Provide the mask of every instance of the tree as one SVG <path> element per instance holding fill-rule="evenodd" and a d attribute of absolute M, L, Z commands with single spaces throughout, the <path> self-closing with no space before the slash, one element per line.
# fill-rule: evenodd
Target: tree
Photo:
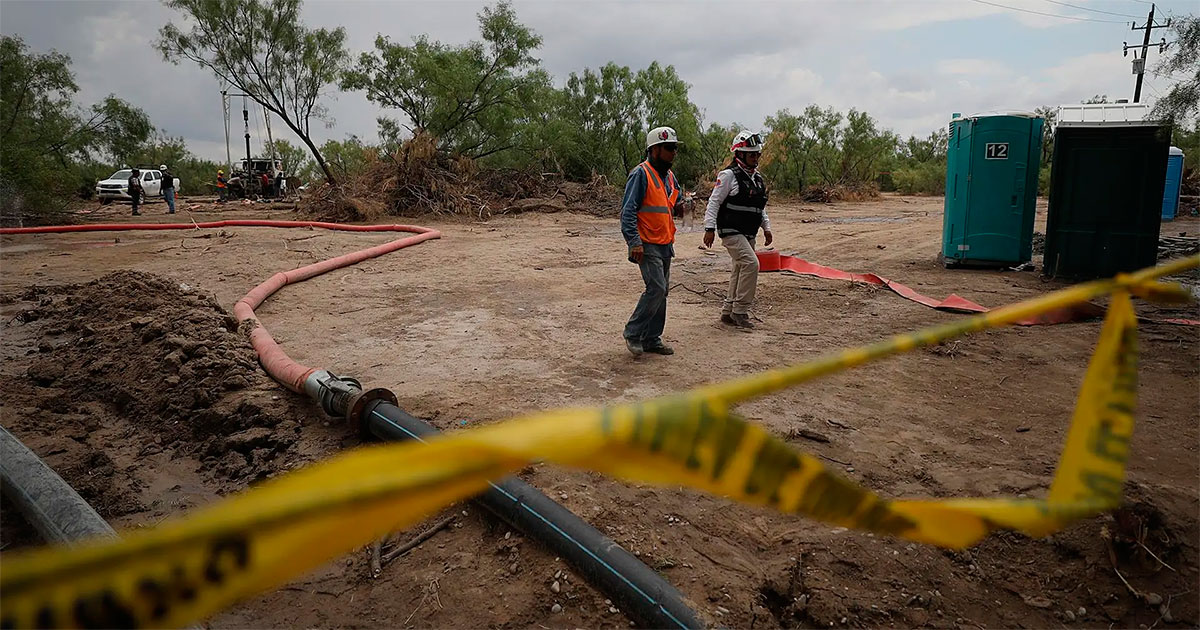
<path fill-rule="evenodd" d="M 144 112 L 111 95 L 87 110 L 77 107 L 73 99 L 78 90 L 70 65 L 70 58 L 55 51 L 43 54 L 30 53 L 20 37 L 2 36 L 0 40 L 0 184 L 0 202 L 6 209 L 18 207 L 40 213 L 62 209 L 71 193 L 94 186 L 93 169 L 82 168 L 85 163 L 105 158 L 127 162 L 150 134 L 152 127 Z"/>
<path fill-rule="evenodd" d="M 1034 114 L 1044 119 L 1043 132 L 1041 146 L 1041 164 L 1047 167 L 1049 166 L 1053 150 L 1053 134 L 1055 125 L 1057 120 L 1058 108 L 1053 106 L 1044 106 L 1035 109 Z"/>
<path fill-rule="evenodd" d="M 736 133 L 742 129 L 740 125 L 725 126 L 714 122 L 708 125 L 701 134 L 695 150 L 690 152 L 696 158 L 701 168 L 700 177 L 715 182 L 716 173 L 731 159 L 730 146 Z"/>
<path fill-rule="evenodd" d="M 306 171 L 312 167 L 312 161 L 309 157 L 309 152 L 303 147 L 299 147 L 283 139 L 278 139 L 273 142 L 274 151 L 280 158 L 284 172 L 291 176 L 297 176 Z"/>
<path fill-rule="evenodd" d="M 380 124 L 395 138 L 400 124 L 411 134 L 426 132 L 438 139 L 441 150 L 474 158 L 482 158 L 516 148 L 521 126 L 533 112 L 529 109 L 534 94 L 549 83 L 549 76 L 540 69 L 540 61 L 532 54 L 541 46 L 542 38 L 519 22 L 510 3 L 502 2 L 494 7 L 484 8 L 478 17 L 482 40 L 458 46 L 432 41 L 424 35 L 415 38 L 412 45 L 400 45 L 381 35 L 375 39 L 375 53 L 363 53 L 355 66 L 342 74 L 341 87 L 348 90 L 365 90 L 368 101 L 401 111 L 408 119 L 405 124 L 381 119 Z"/>
<path fill-rule="evenodd" d="M 165 59 L 174 63 L 186 58 L 210 70 L 219 78 L 241 91 L 279 117 L 307 146 L 329 182 L 335 184 L 336 180 L 311 137 L 311 123 L 314 119 L 330 123 L 327 112 L 319 103 L 327 86 L 338 80 L 345 55 L 345 29 L 309 29 L 300 22 L 300 0 L 163 0 L 167 6 L 184 12 L 194 22 L 187 34 L 171 23 L 161 29 L 157 47 Z"/>
<path fill-rule="evenodd" d="M 1110 102 L 1107 95 L 1095 95 L 1088 99 L 1082 101 L 1082 104 L 1106 104 Z"/>
<path fill-rule="evenodd" d="M 337 173 L 338 177 L 344 178 L 362 173 L 370 163 L 378 158 L 378 148 L 364 143 L 356 135 L 351 135 L 344 141 L 330 140 L 323 144 L 321 148 L 323 154 L 327 157 L 329 167 Z"/>
<path fill-rule="evenodd" d="M 212 192 L 205 188 L 212 183 L 215 171 L 223 166 L 213 161 L 197 158 L 187 147 L 183 137 L 173 137 L 158 129 L 150 139 L 137 149 L 128 164 L 167 165 L 175 177 L 180 179 L 180 192 Z"/>
<path fill-rule="evenodd" d="M 1200 17 L 1193 15 L 1171 15 L 1171 21 L 1175 34 L 1175 40 L 1167 50 L 1171 52 L 1161 58 L 1155 69 L 1155 75 L 1170 77 L 1178 81 L 1156 103 L 1151 116 L 1169 123 L 1176 127 L 1187 127 L 1190 120 L 1194 122 L 1200 112 L 1200 50 Z"/>
<path fill-rule="evenodd" d="M 909 163 L 940 163 L 944 165 L 946 160 L 948 147 L 948 127 L 942 127 L 930 134 L 927 138 L 919 139 L 914 135 L 902 143 L 898 147 L 900 158 Z"/>
<path fill-rule="evenodd" d="M 621 178 L 641 161 L 644 149 L 641 140 L 647 130 L 642 127 L 644 101 L 631 68 L 610 62 L 597 72 L 586 68 L 582 74 L 570 73 L 563 91 L 562 118 L 568 122 L 567 133 L 557 145 L 558 158 L 566 165 L 568 176 L 585 179 L 595 172 L 613 178 Z"/>
<path fill-rule="evenodd" d="M 769 131 L 764 147 L 760 165 L 765 178 L 778 190 L 798 192 L 805 186 L 804 171 L 806 156 L 800 131 L 801 117 L 793 114 L 787 109 L 782 109 L 765 119 L 765 124 Z"/>
<path fill-rule="evenodd" d="M 646 68 L 638 72 L 635 81 L 643 103 L 642 122 L 643 131 L 660 126 L 669 126 L 675 129 L 681 145 L 672 168 L 683 185 L 693 185 L 707 168 L 697 154 L 700 140 L 700 112 L 698 107 L 689 100 L 690 85 L 681 79 L 673 66 L 661 66 L 656 60 Z"/>

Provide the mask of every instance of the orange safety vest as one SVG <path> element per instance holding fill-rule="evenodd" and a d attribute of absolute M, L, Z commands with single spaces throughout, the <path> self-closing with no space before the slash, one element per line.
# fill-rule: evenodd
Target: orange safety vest
<path fill-rule="evenodd" d="M 668 171 L 669 194 L 665 187 L 662 180 L 647 160 L 638 165 L 646 174 L 647 182 L 645 194 L 637 213 L 637 221 L 639 237 L 644 243 L 661 244 L 673 244 L 676 228 L 673 219 L 672 211 L 679 197 L 679 187 L 673 173 Z"/>
<path fill-rule="evenodd" d="M 217 187 L 220 188 L 225 188 L 226 186 L 226 182 L 224 176 L 219 175 L 217 178 Z"/>

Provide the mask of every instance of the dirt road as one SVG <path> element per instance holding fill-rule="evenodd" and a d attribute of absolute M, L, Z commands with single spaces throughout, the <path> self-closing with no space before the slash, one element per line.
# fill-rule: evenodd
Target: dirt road
<path fill-rule="evenodd" d="M 396 391 L 402 407 L 448 431 L 539 409 L 632 400 L 761 370 L 955 317 L 866 286 L 779 274 L 761 275 L 756 330 L 742 333 L 716 324 L 730 262 L 723 250 L 700 251 L 700 232 L 679 234 L 665 338 L 677 354 L 632 359 L 619 336 L 641 288 L 636 267 L 626 262 L 615 220 L 572 214 L 527 215 L 476 222 L 406 219 L 442 230 L 446 237 L 282 290 L 257 313 L 293 358 Z M 226 310 L 250 288 L 273 273 L 389 240 L 387 235 L 242 228 L 216 231 L 21 236 L 0 238 L 1 375 L 14 385 L 0 389 L 2 422 L 54 466 L 117 526 L 145 525 L 359 442 L 356 436 L 262 375 Z M 524 476 L 662 572 L 715 624 L 734 626 L 1130 627 L 1198 622 L 1200 480 L 1197 475 L 1200 366 L 1196 328 L 1142 323 L 1138 422 L 1126 493 L 1130 506 L 1040 541 L 1003 533 L 961 554 L 847 531 L 686 491 L 633 486 L 586 473 L 539 465 Z M 1048 486 L 1099 322 L 993 331 L 865 367 L 742 406 L 740 412 L 786 437 L 804 428 L 829 440 L 795 442 L 884 496 L 1038 496 Z M 562 563 L 471 507 L 458 506 L 456 523 L 370 579 L 365 552 L 355 553 L 278 591 L 251 600 L 211 620 L 214 627 L 619 627 L 630 622 Z M 939 263 L 941 199 L 888 197 L 878 202 L 772 206 L 778 249 L 849 271 L 874 271 L 939 299 L 953 292 L 992 307 L 1061 287 L 1030 272 L 944 270 Z M 199 204 L 193 218 L 295 218 L 288 213 Z M 5 504 L 4 544 L 32 542 Z M 1142 304 L 1140 315 L 1197 318 L 1194 308 L 1172 310 Z M 1169 223 L 1163 234 L 1200 233 L 1200 220 Z M 88 215 L 87 221 L 129 220 L 111 205 Z M 1157 594 L 1167 606 L 1151 606 L 1130 591 Z M 167 222 L 154 203 L 142 219 Z"/>

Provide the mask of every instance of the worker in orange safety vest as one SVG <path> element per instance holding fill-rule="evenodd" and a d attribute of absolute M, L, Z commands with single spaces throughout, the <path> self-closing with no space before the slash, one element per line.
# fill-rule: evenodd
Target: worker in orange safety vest
<path fill-rule="evenodd" d="M 646 159 L 630 172 L 625 189 L 621 213 L 621 230 L 628 247 L 628 260 L 639 265 L 645 288 L 623 332 L 628 350 L 636 357 L 646 352 L 664 355 L 674 354 L 673 349 L 663 343 L 661 338 L 665 325 L 671 260 L 674 256 L 674 240 L 676 228 L 672 217 L 683 205 L 680 187 L 671 169 L 679 144 L 675 130 L 669 127 L 658 127 L 648 132 L 646 140 Z"/>

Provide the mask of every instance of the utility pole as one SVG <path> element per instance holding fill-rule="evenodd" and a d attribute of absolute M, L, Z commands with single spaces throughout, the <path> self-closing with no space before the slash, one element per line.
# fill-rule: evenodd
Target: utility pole
<path fill-rule="evenodd" d="M 1155 5 L 1152 4 L 1145 26 L 1139 27 L 1133 22 L 1131 30 L 1145 30 L 1144 40 L 1141 46 L 1141 58 L 1137 56 L 1136 46 L 1129 46 L 1128 43 L 1124 43 L 1123 57 L 1127 55 L 1130 48 L 1134 49 L 1133 71 L 1137 76 L 1135 91 L 1133 102 L 1139 103 L 1143 82 L 1146 62 L 1152 29 L 1169 27 L 1172 23 L 1168 18 L 1167 24 L 1159 25 L 1154 24 Z M 1167 45 L 1165 38 L 1160 43 L 1152 45 L 1159 47 L 1160 54 Z"/>
<path fill-rule="evenodd" d="M 228 95 L 226 90 L 222 90 L 221 92 L 225 138 L 225 142 L 227 157 L 227 168 L 232 174 L 232 163 L 230 149 L 230 120 Z"/>
<path fill-rule="evenodd" d="M 250 135 L 249 130 L 247 95 L 243 95 L 243 114 L 245 133 L 246 157 L 246 162 L 245 167 L 247 173 L 251 172 L 253 168 L 251 160 Z"/>

